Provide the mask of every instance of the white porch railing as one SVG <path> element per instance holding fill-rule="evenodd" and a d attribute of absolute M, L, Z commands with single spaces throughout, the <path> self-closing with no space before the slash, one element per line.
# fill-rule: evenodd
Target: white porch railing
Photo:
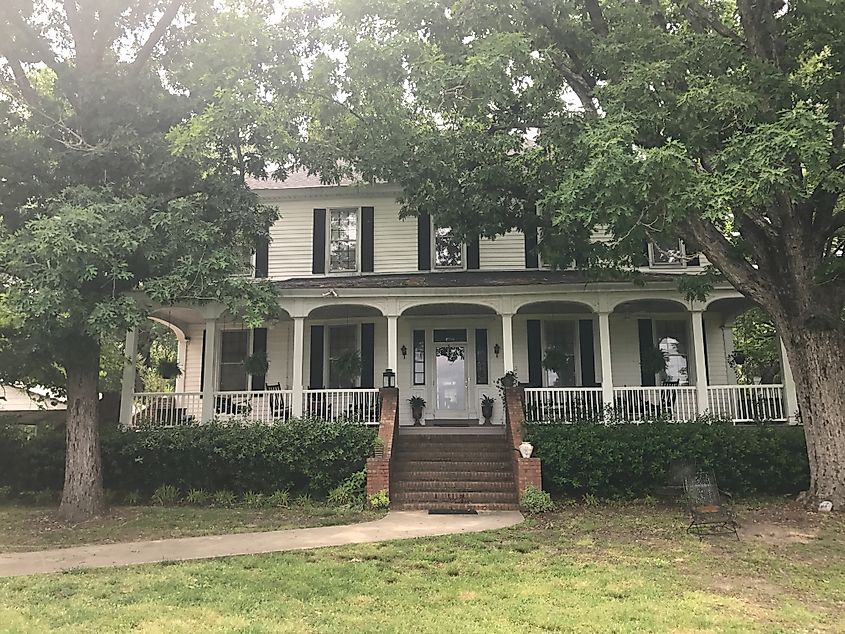
<path fill-rule="evenodd" d="M 625 421 L 636 422 L 663 417 L 671 421 L 680 422 L 692 420 L 698 415 L 697 395 L 695 386 L 675 386 L 647 387 L 636 386 L 628 387 L 614 388 L 614 402 L 613 406 L 615 415 Z"/>
<path fill-rule="evenodd" d="M 168 427 L 197 424 L 201 421 L 202 411 L 202 396 L 200 392 L 184 393 L 143 392 L 134 394 L 131 423 L 132 427 L 146 426 L 155 427 Z"/>
<path fill-rule="evenodd" d="M 525 388 L 525 406 L 526 420 L 530 422 L 570 422 L 588 420 L 597 420 L 603 417 L 603 404 L 601 388 L 566 387 L 568 388 Z"/>
<path fill-rule="evenodd" d="M 225 417 L 229 416 L 259 422 L 268 423 L 291 418 L 291 409 L 293 393 L 291 390 L 265 390 L 263 391 L 219 391 L 214 393 L 214 409 L 216 417 Z"/>
<path fill-rule="evenodd" d="M 771 384 L 769 385 L 734 385 L 708 386 L 709 411 L 712 415 L 731 420 L 735 423 L 742 423 L 762 421 L 787 421 L 788 415 L 785 405 L 783 384 Z"/>
<path fill-rule="evenodd" d="M 303 391 L 303 410 L 304 415 L 331 421 L 345 419 L 366 424 L 379 424 L 379 389 L 314 389 Z"/>

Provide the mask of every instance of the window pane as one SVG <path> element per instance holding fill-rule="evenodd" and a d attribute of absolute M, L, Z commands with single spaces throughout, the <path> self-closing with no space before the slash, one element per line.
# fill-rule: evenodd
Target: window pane
<path fill-rule="evenodd" d="M 544 327 L 545 345 L 543 363 L 548 387 L 570 387 L 576 385 L 575 342 L 575 330 L 576 322 L 570 321 L 544 321 Z"/>
<path fill-rule="evenodd" d="M 224 331 L 221 336 L 221 361 L 224 363 L 242 363 L 247 355 L 248 331 Z"/>
<path fill-rule="evenodd" d="M 668 237 L 652 243 L 652 264 L 659 265 L 682 265 L 685 263 L 682 246 L 680 240 Z"/>
<path fill-rule="evenodd" d="M 682 320 L 655 321 L 655 328 L 657 337 L 658 347 L 663 353 L 667 360 L 665 373 L 660 377 L 662 382 L 672 384 L 689 385 L 688 366 L 687 337 L 687 322 Z"/>
<path fill-rule="evenodd" d="M 467 333 L 466 329 L 435 329 L 433 334 L 434 342 L 463 342 L 467 341 Z"/>
<path fill-rule="evenodd" d="M 329 380 L 329 388 L 347 388 L 355 386 L 360 374 L 360 354 L 357 342 L 357 325 L 349 326 L 329 326 L 328 330 Z"/>
<path fill-rule="evenodd" d="M 489 383 L 488 360 L 488 354 L 487 333 L 487 329 L 476 329 L 475 334 L 476 370 L 476 384 L 483 385 Z"/>
<path fill-rule="evenodd" d="M 451 228 L 441 228 L 435 228 L 435 267 L 444 268 L 452 268 L 461 267 L 463 254 L 462 242 L 453 236 Z"/>
<path fill-rule="evenodd" d="M 228 364 L 221 364 L 220 387 L 220 391 L 241 391 L 247 389 L 247 374 L 243 363 L 232 363 Z"/>
<path fill-rule="evenodd" d="M 358 212 L 357 208 L 330 209 L 330 271 L 357 271 L 357 232 Z"/>
<path fill-rule="evenodd" d="M 413 330 L 413 371 L 414 375 L 413 379 L 414 385 L 425 385 L 425 331 L 421 330 Z"/>

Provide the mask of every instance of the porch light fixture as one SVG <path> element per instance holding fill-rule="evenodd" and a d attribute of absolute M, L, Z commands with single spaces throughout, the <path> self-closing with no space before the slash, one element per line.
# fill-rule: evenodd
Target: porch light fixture
<path fill-rule="evenodd" d="M 497 359 L 499 356 L 501 351 L 500 344 L 496 343 L 493 348 L 494 353 Z"/>
<path fill-rule="evenodd" d="M 406 345 L 402 345 L 400 349 L 403 359 L 407 357 L 407 354 L 408 350 Z"/>
<path fill-rule="evenodd" d="M 394 371 L 391 369 L 386 369 L 383 373 L 383 387 L 395 387 L 395 380 L 396 376 Z"/>

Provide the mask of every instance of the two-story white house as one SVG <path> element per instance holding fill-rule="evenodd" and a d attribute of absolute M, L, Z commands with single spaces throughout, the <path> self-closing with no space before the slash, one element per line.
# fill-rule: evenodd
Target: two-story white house
<path fill-rule="evenodd" d="M 462 242 L 427 218 L 399 219 L 398 188 L 388 185 L 321 186 L 319 179 L 299 173 L 282 182 L 252 183 L 262 200 L 279 208 L 280 218 L 271 229 L 271 242 L 256 249 L 253 275 L 270 279 L 279 290 L 280 317 L 258 329 L 248 329 L 216 305 L 152 307 L 150 317 L 169 326 L 178 335 L 180 375 L 174 394 L 132 393 L 134 367 L 126 366 L 122 422 L 167 425 L 237 415 L 264 421 L 302 415 L 328 417 L 352 416 L 375 424 L 378 388 L 390 380 L 400 389 L 400 425 L 414 424 L 408 398 L 419 395 L 426 403 L 421 424 L 482 424 L 481 398 L 489 395 L 497 400 L 491 424 L 503 423 L 495 380 L 511 370 L 526 387 L 526 416 L 539 421 L 598 416 L 609 405 L 633 419 L 659 413 L 681 421 L 708 411 L 738 421 L 788 419 L 797 408 L 790 369 L 784 364 L 781 384 L 740 386 L 730 364 L 733 319 L 749 304 L 729 285 L 718 286 L 705 302 L 689 302 L 677 291 L 677 274 L 701 270 L 701 260 L 684 257 L 682 244 L 650 251 L 650 265 L 642 270 L 645 283 L 589 281 L 578 271 L 553 271 L 543 267 L 536 250 L 537 237 L 514 232 L 498 238 Z M 263 374 L 250 374 L 256 360 L 266 356 L 268 367 Z M 126 352 L 134 357 L 135 336 L 129 332 Z"/>

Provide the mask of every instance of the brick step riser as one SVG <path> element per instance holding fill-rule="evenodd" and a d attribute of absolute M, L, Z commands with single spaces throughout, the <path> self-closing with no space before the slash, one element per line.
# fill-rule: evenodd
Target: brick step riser
<path fill-rule="evenodd" d="M 433 509 L 442 510 L 465 510 L 470 509 L 478 511 L 513 511 L 519 508 L 517 504 L 489 503 L 450 504 L 438 503 L 409 503 L 405 504 L 397 504 L 391 507 L 397 510 L 429 510 Z"/>
<path fill-rule="evenodd" d="M 429 502 L 460 503 L 516 503 L 516 496 L 515 492 L 398 492 L 391 495 L 391 499 L 397 503 Z"/>
<path fill-rule="evenodd" d="M 510 463 L 509 456 L 505 455 L 462 455 L 458 454 L 452 455 L 437 455 L 415 454 L 404 456 L 394 456 L 393 460 L 393 464 L 402 464 L 410 462 L 435 462 L 442 463 L 454 462 L 471 463 L 475 462 L 480 463 Z"/>
<path fill-rule="evenodd" d="M 428 481 L 420 482 L 397 482 L 392 486 L 394 493 L 465 493 L 469 494 L 482 493 L 513 493 L 515 489 L 514 483 L 486 482 L 462 482 L 446 481 L 442 482 Z"/>
<path fill-rule="evenodd" d="M 456 441 L 443 441 L 439 439 L 431 439 L 419 438 L 401 438 L 397 440 L 397 445 L 403 447 L 417 447 L 421 446 L 436 447 L 507 447 L 508 443 L 504 437 L 477 439 L 472 439 Z"/>
<path fill-rule="evenodd" d="M 431 480 L 436 481 L 474 481 L 513 482 L 513 477 L 509 470 L 506 472 L 494 471 L 411 471 L 397 469 L 393 472 L 395 481 L 427 481 Z"/>
<path fill-rule="evenodd" d="M 511 473 L 511 466 L 510 462 L 480 461 L 443 461 L 416 460 L 394 465 L 394 472 L 399 473 L 433 471 L 457 471 Z"/>

